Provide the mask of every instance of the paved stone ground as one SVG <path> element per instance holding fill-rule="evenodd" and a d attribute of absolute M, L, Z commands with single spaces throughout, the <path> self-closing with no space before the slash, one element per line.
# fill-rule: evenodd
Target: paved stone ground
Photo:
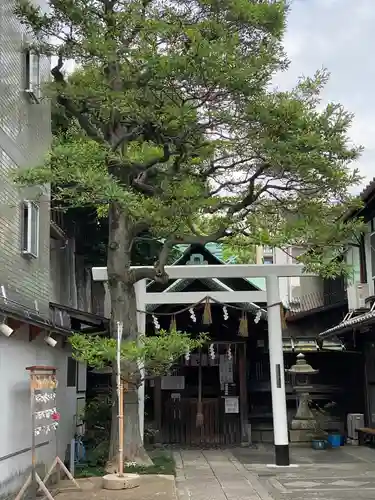
<path fill-rule="evenodd" d="M 238 462 L 239 467 L 233 462 L 236 462 L 233 456 L 230 452 L 218 450 L 210 451 L 194 451 L 191 450 L 175 453 L 176 466 L 177 472 L 177 488 L 179 500 L 260 500 L 260 497 L 250 479 L 254 475 L 249 472 Z"/>
<path fill-rule="evenodd" d="M 57 493 L 55 487 L 51 487 L 51 492 L 56 500 L 176 500 L 176 492 L 174 476 L 141 475 L 140 485 L 138 488 L 123 490 L 106 490 L 102 489 L 102 478 L 96 477 L 77 480 L 82 490 L 75 489 L 70 481 L 61 481 L 57 487 Z M 37 498 L 41 500 L 42 496 Z"/>
<path fill-rule="evenodd" d="M 285 468 L 277 468 L 267 465 L 273 462 L 273 447 L 261 446 L 257 449 L 242 448 L 228 451 L 215 450 L 211 451 L 180 451 L 175 454 L 177 469 L 177 487 L 180 500 L 324 500 L 375 499 L 375 450 L 348 446 L 336 450 L 316 451 L 306 448 L 293 448 L 291 452 L 292 463 L 296 466 Z"/>

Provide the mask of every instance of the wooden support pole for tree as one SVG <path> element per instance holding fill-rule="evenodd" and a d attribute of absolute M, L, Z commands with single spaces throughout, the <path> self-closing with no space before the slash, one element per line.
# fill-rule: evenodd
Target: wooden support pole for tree
<path fill-rule="evenodd" d="M 118 461 L 119 459 L 118 468 L 118 472 L 119 476 L 123 476 L 124 468 L 123 444 L 124 440 L 124 387 L 122 382 L 120 379 L 119 398 L 119 452 Z"/>
<path fill-rule="evenodd" d="M 162 400 L 161 381 L 161 377 L 157 376 L 154 380 L 155 380 L 154 385 L 154 414 L 156 430 L 158 431 L 156 435 L 156 441 L 159 445 L 162 440 Z"/>
<path fill-rule="evenodd" d="M 123 477 L 123 450 L 124 424 L 123 426 L 124 412 L 123 387 L 121 377 L 121 345 L 123 329 L 123 323 L 117 321 L 117 347 L 116 360 L 117 364 L 116 377 L 117 386 L 118 404 L 118 436 L 119 440 L 118 457 L 118 475 Z"/>

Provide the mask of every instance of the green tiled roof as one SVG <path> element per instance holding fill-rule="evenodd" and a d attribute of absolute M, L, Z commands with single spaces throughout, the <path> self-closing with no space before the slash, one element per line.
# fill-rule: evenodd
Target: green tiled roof
<path fill-rule="evenodd" d="M 231 256 L 231 258 L 224 261 L 222 245 L 219 243 L 211 242 L 207 244 L 206 243 L 205 247 L 212 255 L 224 264 L 236 264 L 236 256 Z M 265 278 L 246 278 L 248 282 L 252 284 L 256 287 L 264 291 L 266 288 Z M 178 248 L 182 254 L 188 249 L 190 245 L 177 245 L 177 249 Z"/>
<path fill-rule="evenodd" d="M 205 247 L 213 256 L 222 261 L 223 261 L 223 250 L 221 245 L 217 243 L 212 242 L 207 244 L 206 243 Z M 177 245 L 178 250 L 182 253 L 183 253 L 188 249 L 190 245 L 187 245 L 183 244 L 181 245 Z"/>

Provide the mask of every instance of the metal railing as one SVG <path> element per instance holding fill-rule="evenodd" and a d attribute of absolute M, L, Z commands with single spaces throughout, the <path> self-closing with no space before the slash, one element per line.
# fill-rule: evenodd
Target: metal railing
<path fill-rule="evenodd" d="M 57 206 L 53 201 L 51 201 L 51 205 L 50 216 L 51 222 L 57 226 L 62 230 L 64 229 L 64 212 L 59 208 Z"/>
<path fill-rule="evenodd" d="M 55 224 L 61 229 L 63 229 L 64 225 L 64 217 L 63 212 L 60 211 L 55 209 L 51 209 L 51 221 Z"/>
<path fill-rule="evenodd" d="M 50 304 L 49 308 L 50 318 L 52 325 L 57 326 L 62 328 L 71 329 L 71 322 L 69 314 L 65 311 L 63 307 L 61 309 L 55 306 Z"/>

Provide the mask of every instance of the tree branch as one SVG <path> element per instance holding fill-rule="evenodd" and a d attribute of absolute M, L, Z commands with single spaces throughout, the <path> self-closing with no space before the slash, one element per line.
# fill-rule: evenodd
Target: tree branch
<path fill-rule="evenodd" d="M 121 134 L 113 143 L 112 147 L 112 151 L 114 152 L 121 146 L 126 142 L 130 141 L 136 138 L 140 134 L 141 130 L 142 130 L 140 125 L 130 132 Z"/>
<path fill-rule="evenodd" d="M 138 221 L 133 225 L 132 232 L 132 237 L 135 238 L 140 234 L 150 229 L 150 224 L 144 221 Z"/>
<path fill-rule="evenodd" d="M 164 163 L 168 161 L 170 159 L 171 155 L 170 149 L 168 144 L 164 144 L 163 147 L 163 154 L 160 158 L 160 156 L 154 158 L 150 160 L 146 163 L 142 165 L 142 167 L 144 171 L 141 175 L 143 175 L 145 178 L 153 172 L 152 168 L 160 163 Z"/>
<path fill-rule="evenodd" d="M 245 184 L 250 181 L 248 180 L 250 179 L 242 179 L 244 180 L 236 181 L 232 181 L 234 180 L 228 181 L 227 181 L 221 184 L 215 189 L 209 192 L 209 196 L 214 196 L 220 192 L 223 189 L 231 187 L 240 186 Z"/>
<path fill-rule="evenodd" d="M 61 94 L 59 94 L 57 98 L 58 103 L 62 106 L 77 120 L 79 124 L 89 137 L 95 141 L 101 144 L 105 144 L 104 138 L 99 131 L 91 122 L 89 118 L 82 113 L 77 108 L 71 99 L 69 99 Z M 54 78 L 55 82 L 63 87 L 67 85 L 61 70 L 63 66 L 63 58 L 61 53 L 58 58 L 58 62 L 56 66 L 52 68 L 51 73 Z"/>
<path fill-rule="evenodd" d="M 126 48 L 129 47 L 132 42 L 133 42 L 135 38 L 140 32 L 144 26 L 142 23 L 138 23 L 133 29 L 127 38 L 123 39 L 123 43 Z M 149 4 L 151 4 L 153 0 L 143 0 L 142 3 L 141 20 L 144 21 L 146 16 L 146 10 Z"/>
<path fill-rule="evenodd" d="M 230 158 L 230 154 L 213 161 L 205 172 L 202 172 L 202 178 L 205 178 L 211 175 L 219 170 L 229 170 L 229 171 L 235 167 L 259 158 L 255 156 L 238 160 L 234 162 L 227 164 L 223 164 L 217 165 L 217 161 L 221 161 Z"/>
<path fill-rule="evenodd" d="M 161 163 L 166 163 L 170 159 L 171 155 L 170 149 L 168 144 L 164 144 L 163 149 L 163 156 L 159 156 L 154 158 L 150 160 L 144 164 L 133 164 L 132 167 L 135 170 L 141 171 L 132 181 L 132 187 L 141 192 L 147 194 L 151 196 L 157 194 L 157 188 L 147 183 L 149 177 L 154 174 L 158 172 L 158 165 Z"/>
<path fill-rule="evenodd" d="M 248 194 L 239 202 L 231 206 L 228 211 L 229 215 L 233 215 L 250 206 L 257 198 L 254 193 L 255 189 L 255 183 L 258 177 L 267 169 L 267 165 L 263 165 L 259 167 L 249 180 L 249 185 Z"/>

